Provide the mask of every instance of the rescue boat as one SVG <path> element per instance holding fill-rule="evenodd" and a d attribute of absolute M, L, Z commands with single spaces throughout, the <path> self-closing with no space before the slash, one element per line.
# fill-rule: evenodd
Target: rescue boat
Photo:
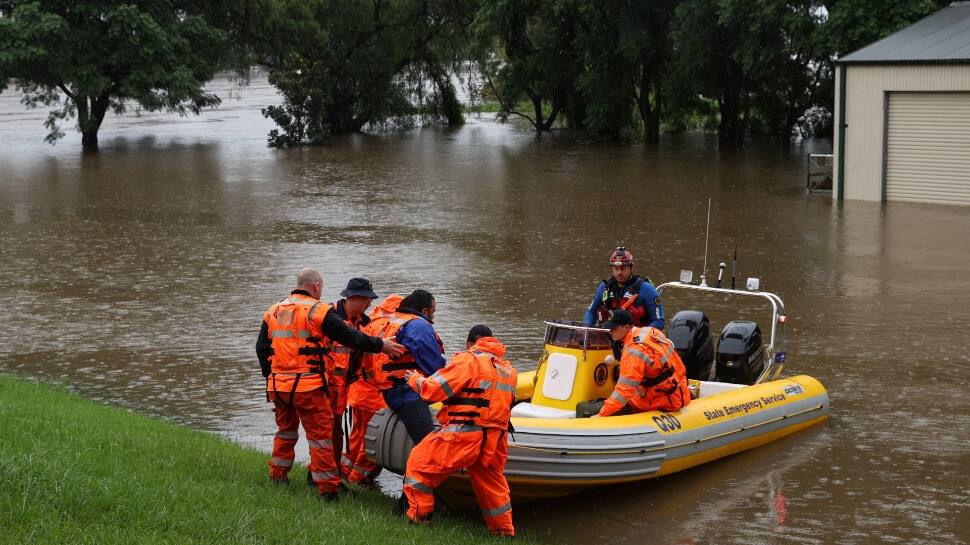
<path fill-rule="evenodd" d="M 754 290 L 738 290 L 694 284 L 688 281 L 665 283 L 657 288 L 660 293 L 674 289 L 694 290 L 720 296 L 759 298 L 771 308 L 771 331 L 765 342 L 756 322 L 734 320 L 723 327 L 715 348 L 708 317 L 698 310 L 681 311 L 671 320 L 667 333 L 686 366 L 693 400 L 679 411 L 667 413 L 657 411 L 593 419 L 581 417 L 598 409 L 589 402 L 610 396 L 619 374 L 608 331 L 567 321 L 546 322 L 544 349 L 535 371 L 520 373 L 508 440 L 509 457 L 505 471 L 514 500 L 568 495 L 589 487 L 648 479 L 677 472 L 771 442 L 828 419 L 830 398 L 821 383 L 808 375 L 779 378 L 785 360 L 784 331 L 787 319 L 783 302 L 776 294 Z M 413 444 L 396 415 L 385 408 L 370 421 L 366 436 L 367 455 L 389 470 L 402 475 Z M 453 491 L 468 490 L 468 481 L 459 473 L 442 488 Z"/>

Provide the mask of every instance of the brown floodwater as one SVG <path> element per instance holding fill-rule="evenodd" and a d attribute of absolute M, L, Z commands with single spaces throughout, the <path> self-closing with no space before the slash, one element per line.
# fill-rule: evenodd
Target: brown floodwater
<path fill-rule="evenodd" d="M 515 509 L 517 526 L 554 542 L 583 543 L 967 543 L 970 539 L 970 207 L 850 202 L 834 207 L 829 196 L 804 194 L 804 154 L 830 151 L 831 142 L 801 142 L 784 151 L 751 147 L 743 151 L 719 151 L 709 135 L 666 136 L 659 146 L 586 144 L 563 134 L 536 136 L 522 127 L 476 118 L 459 130 L 433 129 L 335 138 L 329 146 L 280 151 L 265 147 L 270 124 L 258 111 L 277 98 L 264 79 L 257 79 L 215 111 L 189 118 L 163 114 L 109 116 L 101 133 L 102 152 L 82 157 L 76 132 L 53 147 L 42 143 L 44 112 L 24 110 L 9 90 L 0 99 L 0 372 L 64 381 L 85 395 L 269 449 L 274 428 L 253 349 L 261 312 L 287 292 L 299 267 L 314 266 L 326 276 L 325 299 L 332 300 L 351 276 L 368 276 L 380 294 L 427 288 L 438 297 L 437 326 L 450 353 L 459 349 L 471 324 L 490 324 L 520 369 L 534 368 L 546 318 L 581 318 L 614 246 L 624 244 L 637 256 L 637 269 L 657 281 L 675 279 L 682 268 L 701 273 L 707 201 L 712 203 L 710 262 L 728 261 L 738 242 L 740 276 L 758 276 L 787 303 L 790 319 L 787 372 L 812 374 L 826 385 L 833 401 L 830 422 L 772 444 L 666 478 L 589 492 L 578 497 Z M 717 325 L 732 317 L 759 316 L 755 310 L 671 295 L 666 301 L 668 316 L 683 308 L 710 309 Z"/>

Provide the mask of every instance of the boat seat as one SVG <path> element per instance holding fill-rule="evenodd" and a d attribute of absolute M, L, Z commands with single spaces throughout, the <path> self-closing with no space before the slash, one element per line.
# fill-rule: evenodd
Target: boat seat
<path fill-rule="evenodd" d="M 521 402 L 512 407 L 511 412 L 511 417 L 534 418 L 552 418 L 567 419 L 576 417 L 575 410 L 572 411 L 539 405 L 534 404 L 530 402 Z"/>
<path fill-rule="evenodd" d="M 711 381 L 700 381 L 700 398 L 708 397 L 722 393 L 732 391 L 746 387 L 746 385 Z"/>

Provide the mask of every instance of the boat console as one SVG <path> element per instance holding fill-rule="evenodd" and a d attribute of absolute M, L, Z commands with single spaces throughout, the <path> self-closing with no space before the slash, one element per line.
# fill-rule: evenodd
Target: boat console
<path fill-rule="evenodd" d="M 657 289 L 661 293 L 674 289 L 687 289 L 723 296 L 757 297 L 770 303 L 772 322 L 767 342 L 764 342 L 760 327 L 752 321 L 732 321 L 725 325 L 715 347 L 709 319 L 699 310 L 680 311 L 670 322 L 668 334 L 687 369 L 694 398 L 704 397 L 760 383 L 778 376 L 785 358 L 784 345 L 784 327 L 787 321 L 783 302 L 776 294 L 754 290 L 746 291 L 680 282 L 662 283 Z M 607 329 L 586 326 L 579 322 L 561 320 L 546 322 L 544 349 L 536 370 L 531 377 L 533 385 L 531 399 L 521 401 L 512 407 L 512 416 L 531 418 L 575 418 L 579 403 L 610 397 L 618 379 L 619 365 L 613 354 L 613 344 Z"/>

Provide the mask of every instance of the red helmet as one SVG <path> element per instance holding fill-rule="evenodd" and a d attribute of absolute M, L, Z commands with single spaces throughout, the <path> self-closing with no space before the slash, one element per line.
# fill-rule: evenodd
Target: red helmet
<path fill-rule="evenodd" d="M 610 266 L 619 266 L 628 265 L 632 267 L 634 263 L 634 258 L 632 253 L 626 250 L 626 248 L 621 246 L 622 247 L 617 247 L 610 257 Z"/>

